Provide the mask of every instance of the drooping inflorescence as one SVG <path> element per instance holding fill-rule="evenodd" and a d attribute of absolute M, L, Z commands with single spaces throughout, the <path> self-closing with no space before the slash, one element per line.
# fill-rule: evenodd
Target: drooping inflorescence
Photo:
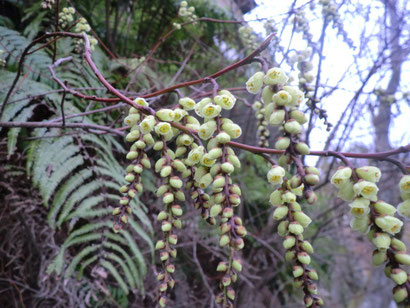
<path fill-rule="evenodd" d="M 404 201 L 397 208 L 386 202 L 378 199 L 377 195 L 379 190 L 377 184 L 381 177 L 381 172 L 377 167 L 369 166 L 365 166 L 354 170 L 349 167 L 341 167 L 336 171 L 331 180 L 332 184 L 338 188 L 338 196 L 342 199 L 349 202 L 350 212 L 352 219 L 350 224 L 352 229 L 364 234 L 375 247 L 372 260 L 374 266 L 385 264 L 385 273 L 396 285 L 393 289 L 394 300 L 399 303 L 406 302 L 408 305 L 410 288 L 409 275 L 401 266 L 404 265 L 410 265 L 410 256 L 406 251 L 406 245 L 395 236 L 402 230 L 403 222 L 395 216 L 396 211 L 401 215 L 405 217 L 409 216 L 408 206 L 410 197 L 410 176 L 403 176 L 399 184 L 399 187 Z"/>

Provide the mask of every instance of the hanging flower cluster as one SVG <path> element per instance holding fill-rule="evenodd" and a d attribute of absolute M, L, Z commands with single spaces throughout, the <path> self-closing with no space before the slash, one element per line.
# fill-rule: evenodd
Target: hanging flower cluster
<path fill-rule="evenodd" d="M 313 252 L 313 248 L 310 243 L 303 238 L 304 229 L 308 227 L 311 222 L 310 217 L 303 212 L 300 201 L 306 201 L 311 204 L 316 201 L 316 197 L 311 187 L 319 182 L 319 171 L 313 167 L 305 167 L 298 156 L 310 154 L 309 146 L 300 140 L 302 125 L 308 121 L 306 115 L 297 109 L 304 100 L 304 94 L 300 89 L 287 85 L 289 79 L 282 69 L 275 67 L 268 70 L 266 74 L 259 72 L 255 74 L 248 80 L 247 85 L 248 92 L 255 94 L 262 90 L 262 100 L 264 104 L 264 118 L 270 125 L 279 127 L 282 134 L 276 141 L 275 148 L 279 150 L 285 150 L 279 161 L 279 165 L 273 165 L 267 175 L 268 182 L 277 187 L 270 197 L 270 203 L 275 207 L 273 218 L 279 221 L 278 234 L 285 237 L 283 244 L 286 251 L 286 260 L 294 264 L 293 271 L 295 286 L 301 287 L 305 295 L 304 299 L 306 307 L 323 305 L 323 301 L 317 294 L 317 285 L 313 282 L 319 278 L 316 271 L 309 267 L 311 260 L 310 256 Z M 297 172 L 293 175 L 286 177 L 286 173 L 291 165 L 295 165 Z"/>
<path fill-rule="evenodd" d="M 120 201 L 120 206 L 115 208 L 112 214 L 119 217 L 118 221 L 114 225 L 114 231 L 119 232 L 128 221 L 128 216 L 126 215 L 132 213 L 131 207 L 129 206 L 130 200 L 143 191 L 143 187 L 141 179 L 141 175 L 144 168 L 149 169 L 151 168 L 151 164 L 146 152 L 146 148 L 153 145 L 154 141 L 152 136 L 150 133 L 155 124 L 155 119 L 151 116 L 146 116 L 133 107 L 131 107 L 128 115 L 124 120 L 125 124 L 130 127 L 130 131 L 125 138 L 126 141 L 132 143 L 130 150 L 127 154 L 126 157 L 130 162 L 126 169 L 127 173 L 124 179 L 128 183 L 120 188 L 120 192 L 124 194 Z M 148 106 L 148 104 L 143 98 L 137 98 L 134 103 L 143 106 Z"/>
<path fill-rule="evenodd" d="M 248 26 L 241 26 L 238 30 L 239 36 L 241 40 L 241 41 L 246 48 L 252 50 L 256 48 L 257 48 L 258 45 L 256 41 L 256 36 L 253 32 L 252 28 Z"/>
<path fill-rule="evenodd" d="M 262 147 L 269 147 L 269 139 L 270 133 L 267 127 L 268 126 L 268 122 L 265 118 L 265 111 L 264 107 L 262 103 L 258 101 L 256 101 L 252 106 L 255 112 L 255 116 L 257 121 L 256 125 L 257 127 L 257 131 L 258 145 Z"/>
<path fill-rule="evenodd" d="M 62 28 L 66 28 L 74 19 L 75 9 L 72 7 L 67 7 L 62 9 L 62 10 L 59 14 L 59 23 Z M 80 18 L 76 24 L 74 28 L 74 32 L 76 33 L 83 34 L 87 33 L 91 31 L 91 27 L 90 26 L 85 18 Z M 94 50 L 95 46 L 99 43 L 95 37 L 88 35 L 91 50 Z M 79 53 L 83 45 L 83 41 L 77 40 L 76 43 L 76 49 Z"/>
<path fill-rule="evenodd" d="M 377 167 L 365 166 L 353 170 L 349 167 L 343 167 L 338 169 L 332 177 L 331 181 L 338 189 L 338 197 L 349 202 L 350 212 L 352 216 L 351 225 L 352 229 L 367 235 L 367 237 L 375 247 L 373 254 L 373 265 L 377 266 L 385 264 L 385 274 L 397 285 L 393 289 L 394 300 L 399 303 L 408 300 L 410 285 L 408 278 L 409 274 L 401 268 L 401 265 L 410 265 L 410 256 L 406 251 L 406 245 L 394 236 L 400 232 L 403 225 L 402 221 L 394 216 L 396 212 L 396 208 L 392 205 L 378 199 L 377 195 L 379 190 L 376 183 L 381 179 L 381 172 Z M 409 203 L 407 202 L 410 198 L 410 176 L 404 176 L 399 183 L 399 187 L 401 191 L 404 202 L 399 205 L 398 209 L 398 213 L 408 218 L 409 210 Z"/>

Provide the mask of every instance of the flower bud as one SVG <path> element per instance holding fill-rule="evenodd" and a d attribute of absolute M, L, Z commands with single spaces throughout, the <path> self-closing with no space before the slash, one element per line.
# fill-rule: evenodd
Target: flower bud
<path fill-rule="evenodd" d="M 227 297 L 231 300 L 233 301 L 235 298 L 235 292 L 232 288 L 228 288 L 227 293 Z"/>
<path fill-rule="evenodd" d="M 295 145 L 295 150 L 296 148 L 297 152 L 303 155 L 308 155 L 310 152 L 310 150 L 307 144 L 302 142 L 300 142 Z"/>
<path fill-rule="evenodd" d="M 407 273 L 403 270 L 399 268 L 393 268 L 391 271 L 390 279 L 392 279 L 397 285 L 401 285 L 405 283 L 407 280 Z"/>
<path fill-rule="evenodd" d="M 214 217 L 218 216 L 221 212 L 222 210 L 222 206 L 219 204 L 215 204 L 211 207 L 210 212 L 210 217 Z"/>
<path fill-rule="evenodd" d="M 377 213 L 380 214 L 384 214 L 392 216 L 395 214 L 396 210 L 396 209 L 394 206 L 387 203 L 383 201 L 380 200 L 372 204 Z"/>
<path fill-rule="evenodd" d="M 281 221 L 278 226 L 277 229 L 279 235 L 281 236 L 285 236 L 288 232 L 289 223 L 286 219 L 285 221 Z"/>
<path fill-rule="evenodd" d="M 266 85 L 262 91 L 262 99 L 264 104 L 266 105 L 272 102 L 272 98 L 274 93 L 271 87 Z"/>
<path fill-rule="evenodd" d="M 292 134 L 297 134 L 301 133 L 302 129 L 301 125 L 295 120 L 294 119 L 290 119 L 284 124 L 284 128 L 287 133 Z"/>
<path fill-rule="evenodd" d="M 388 234 L 384 233 L 375 233 L 373 238 L 372 241 L 376 248 L 379 249 L 388 249 L 390 245 L 391 241 L 391 238 Z"/>
<path fill-rule="evenodd" d="M 172 203 L 174 200 L 174 195 L 171 193 L 165 193 L 163 197 L 163 203 L 168 204 L 168 203 Z"/>
<path fill-rule="evenodd" d="M 310 254 L 312 254 L 314 251 L 313 247 L 310 243 L 309 241 L 305 240 L 303 242 L 302 240 L 301 246 L 304 251 Z"/>
<path fill-rule="evenodd" d="M 399 251 L 406 251 L 406 245 L 400 240 L 394 237 L 392 237 L 391 242 L 391 246 L 394 250 Z"/>
<path fill-rule="evenodd" d="M 288 231 L 293 234 L 298 235 L 302 234 L 304 230 L 303 226 L 298 222 L 296 221 L 294 221 L 290 223 L 288 227 Z"/>
<path fill-rule="evenodd" d="M 229 218 L 233 216 L 233 209 L 228 207 L 224 209 L 223 212 L 223 218 Z"/>
<path fill-rule="evenodd" d="M 406 265 L 410 265 L 410 255 L 408 254 L 404 251 L 397 251 L 394 255 L 395 260 L 400 264 Z"/>
<path fill-rule="evenodd" d="M 377 249 L 373 251 L 372 260 L 373 267 L 374 266 L 378 266 L 382 264 L 387 261 L 387 255 L 385 250 L 377 250 Z"/>
<path fill-rule="evenodd" d="M 290 143 L 290 138 L 286 137 L 279 137 L 275 144 L 275 149 L 280 150 L 285 150 L 289 147 Z"/>
<path fill-rule="evenodd" d="M 161 230 L 164 232 L 168 232 L 172 229 L 172 225 L 171 223 L 167 221 L 163 221 L 161 226 Z"/>
<path fill-rule="evenodd" d="M 353 182 L 349 180 L 349 181 L 340 185 L 339 188 L 338 194 L 337 196 L 343 200 L 348 201 L 352 201 L 355 196 L 355 194 L 353 188 Z"/>
<path fill-rule="evenodd" d="M 212 183 L 213 179 L 210 173 L 208 173 L 206 174 L 200 178 L 199 182 L 199 186 L 203 189 L 207 188 L 211 183 Z"/>
<path fill-rule="evenodd" d="M 287 191 L 281 195 L 282 202 L 285 203 L 292 203 L 296 201 L 296 195 L 293 193 L 289 191 Z"/>
<path fill-rule="evenodd" d="M 165 247 L 165 242 L 162 240 L 158 240 L 160 241 L 157 241 L 155 248 L 157 250 L 164 249 Z"/>
<path fill-rule="evenodd" d="M 167 122 L 175 120 L 174 119 L 174 111 L 171 109 L 165 109 L 165 108 L 157 111 L 156 114 L 157 118 L 158 118 L 162 121 L 167 121 Z"/>
<path fill-rule="evenodd" d="M 125 140 L 128 142 L 132 142 L 136 141 L 140 137 L 140 133 L 139 130 L 134 130 L 132 131 L 126 135 Z"/>
<path fill-rule="evenodd" d="M 166 166 L 162 168 L 160 172 L 160 176 L 163 177 L 167 177 L 171 174 L 172 170 L 172 167 L 170 166 Z"/>
<path fill-rule="evenodd" d="M 274 206 L 279 206 L 283 204 L 282 197 L 282 191 L 278 190 L 273 191 L 270 196 L 269 202 Z"/>
<path fill-rule="evenodd" d="M 273 111 L 269 118 L 269 124 L 273 125 L 274 126 L 281 125 L 283 122 L 285 118 L 285 110 L 281 109 Z"/>
<path fill-rule="evenodd" d="M 157 219 L 159 221 L 160 221 L 164 220 L 168 218 L 168 214 L 164 211 L 162 211 L 158 214 Z"/>
<path fill-rule="evenodd" d="M 305 196 L 306 200 L 309 204 L 313 204 L 317 201 L 317 197 L 313 190 L 308 190 L 305 192 Z"/>
<path fill-rule="evenodd" d="M 224 132 L 219 133 L 216 137 L 215 137 L 218 143 L 223 144 L 225 144 L 231 140 L 231 137 L 226 133 Z"/>
<path fill-rule="evenodd" d="M 140 119 L 140 115 L 138 114 L 132 114 L 128 115 L 124 120 L 124 123 L 129 126 L 131 127 L 132 126 L 136 124 Z"/>
<path fill-rule="evenodd" d="M 403 201 L 403 202 L 399 204 L 397 210 L 399 214 L 403 217 L 408 218 L 410 218 L 410 199 L 406 200 Z"/>
<path fill-rule="evenodd" d="M 177 205 L 173 205 L 171 208 L 171 210 L 173 214 L 173 215 L 178 216 L 182 216 L 183 212 L 181 206 Z"/>
<path fill-rule="evenodd" d="M 312 269 L 309 269 L 307 273 L 308 277 L 313 280 L 317 280 L 319 279 L 316 270 Z"/>
<path fill-rule="evenodd" d="M 356 169 L 356 174 L 362 179 L 366 181 L 369 181 L 374 183 L 378 182 L 381 176 L 381 172 L 379 168 L 371 166 L 365 166 Z"/>
<path fill-rule="evenodd" d="M 242 265 L 241 260 L 237 259 L 233 259 L 232 266 L 237 272 L 241 272 L 242 270 Z"/>
<path fill-rule="evenodd" d="M 222 125 L 222 129 L 233 139 L 239 138 L 242 134 L 242 130 L 240 126 L 234 123 L 227 123 Z"/>
<path fill-rule="evenodd" d="M 370 222 L 368 216 L 366 216 L 362 218 L 353 218 L 350 223 L 351 228 L 356 231 L 360 232 L 364 234 L 368 232 Z"/>
<path fill-rule="evenodd" d="M 293 236 L 286 236 L 284 241 L 283 242 L 283 247 L 288 250 L 288 249 L 292 248 L 295 244 L 296 242 L 296 238 Z"/>
<path fill-rule="evenodd" d="M 219 262 L 218 266 L 217 267 L 217 271 L 226 272 L 228 268 L 228 266 L 227 262 Z"/>
<path fill-rule="evenodd" d="M 263 84 L 264 74 L 263 72 L 258 72 L 249 78 L 249 79 L 246 83 L 246 88 L 249 93 L 253 94 L 257 94 L 260 90 L 261 89 Z"/>
<path fill-rule="evenodd" d="M 276 220 L 280 220 L 284 218 L 288 213 L 288 207 L 284 205 L 285 206 L 280 206 L 276 208 L 273 214 L 273 218 Z"/>
<path fill-rule="evenodd" d="M 130 173 L 125 176 L 125 180 L 130 183 L 134 181 L 135 177 L 134 174 Z"/>
<path fill-rule="evenodd" d="M 307 123 L 308 120 L 306 116 L 302 111 L 298 110 L 294 110 L 290 112 L 290 116 L 291 118 L 296 120 L 299 124 L 303 125 L 303 124 Z"/>
<path fill-rule="evenodd" d="M 319 176 L 315 174 L 307 174 L 304 179 L 305 179 L 306 183 L 312 186 L 318 184 L 320 180 Z"/>
<path fill-rule="evenodd" d="M 408 292 L 406 287 L 404 286 L 397 286 L 393 288 L 393 295 L 395 302 L 400 303 L 404 301 L 408 298 Z"/>
<path fill-rule="evenodd" d="M 303 267 L 298 265 L 297 266 L 293 266 L 293 270 L 292 273 L 294 278 L 297 278 L 303 275 L 304 271 Z"/>
<path fill-rule="evenodd" d="M 299 252 L 297 255 L 297 257 L 298 261 L 302 263 L 303 264 L 309 265 L 311 261 L 310 255 L 305 252 Z"/>
<path fill-rule="evenodd" d="M 221 236 L 220 239 L 219 245 L 222 247 L 223 247 L 229 244 L 230 240 L 229 236 L 225 234 Z"/>

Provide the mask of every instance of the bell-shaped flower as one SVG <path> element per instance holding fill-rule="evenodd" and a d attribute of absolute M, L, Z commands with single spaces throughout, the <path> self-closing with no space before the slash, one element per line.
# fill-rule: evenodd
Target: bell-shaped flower
<path fill-rule="evenodd" d="M 396 209 L 394 206 L 387 203 L 381 200 L 378 200 L 378 201 L 372 204 L 373 208 L 375 209 L 378 214 L 384 214 L 392 216 L 395 214 L 396 210 Z"/>
<path fill-rule="evenodd" d="M 269 118 L 269 124 L 273 125 L 274 126 L 281 125 L 285 119 L 285 110 L 281 109 L 277 110 L 274 110 L 271 114 Z"/>
<path fill-rule="evenodd" d="M 361 179 L 375 183 L 379 181 L 381 177 L 381 172 L 379 168 L 371 166 L 366 166 L 358 168 L 355 170 L 357 174 Z"/>
<path fill-rule="evenodd" d="M 217 105 L 221 108 L 226 109 L 224 110 L 229 110 L 233 108 L 235 104 L 235 99 L 230 95 L 224 94 L 222 95 L 218 95 L 214 97 L 214 100 Z"/>
<path fill-rule="evenodd" d="M 204 140 L 208 140 L 213 134 L 216 130 L 216 125 L 215 121 L 208 121 L 200 126 L 198 132 L 199 137 Z"/>
<path fill-rule="evenodd" d="M 274 93 L 271 87 L 266 85 L 262 91 L 262 99 L 264 104 L 267 105 L 272 102 L 272 98 Z"/>
<path fill-rule="evenodd" d="M 222 125 L 222 129 L 233 139 L 239 138 L 242 134 L 242 130 L 240 126 L 234 123 L 226 123 Z"/>
<path fill-rule="evenodd" d="M 281 85 L 285 84 L 288 80 L 288 77 L 282 69 L 278 67 L 274 67 L 274 68 L 269 69 L 264 77 L 264 83 L 268 85 Z"/>
<path fill-rule="evenodd" d="M 283 178 L 285 175 L 285 169 L 277 165 L 274 165 L 269 171 L 267 174 L 267 178 L 270 183 L 274 185 L 279 185 L 283 183 Z"/>
<path fill-rule="evenodd" d="M 144 134 L 150 133 L 153 129 L 156 123 L 155 117 L 151 115 L 146 117 L 145 118 L 139 125 L 140 129 L 140 131 Z"/>
<path fill-rule="evenodd" d="M 188 163 L 191 165 L 193 165 L 199 162 L 200 162 L 201 159 L 205 151 L 203 146 L 200 146 L 196 148 L 191 150 L 188 155 L 187 162 Z"/>
<path fill-rule="evenodd" d="M 246 83 L 246 88 L 248 92 L 252 94 L 256 94 L 259 92 L 263 85 L 264 73 L 262 72 L 258 72 L 249 78 L 249 79 Z"/>
<path fill-rule="evenodd" d="M 209 103 L 204 106 L 201 111 L 202 116 L 206 119 L 210 119 L 214 118 L 220 114 L 221 112 L 221 106 L 215 105 L 211 103 Z"/>
<path fill-rule="evenodd" d="M 174 111 L 172 109 L 168 109 L 164 108 L 165 109 L 161 109 L 156 112 L 156 116 L 162 121 L 173 121 L 174 119 Z"/>
<path fill-rule="evenodd" d="M 369 208 L 370 200 L 367 200 L 369 199 L 358 197 L 360 198 L 355 198 L 353 202 L 348 205 L 352 208 L 351 209 L 350 213 L 354 216 L 360 218 L 361 218 L 369 213 L 370 209 Z"/>
<path fill-rule="evenodd" d="M 352 229 L 359 232 L 363 234 L 365 234 L 368 232 L 370 223 L 370 220 L 367 214 L 365 217 L 359 218 L 355 217 L 351 220 L 350 225 Z"/>
<path fill-rule="evenodd" d="M 139 98 L 141 97 L 134 99 L 134 102 L 138 105 L 146 107 L 149 105 L 144 98 Z"/>
<path fill-rule="evenodd" d="M 378 188 L 375 183 L 367 181 L 361 180 L 360 181 L 356 183 L 353 187 L 354 193 L 355 191 L 356 196 L 361 196 L 375 202 L 377 201 L 377 196 Z"/>
<path fill-rule="evenodd" d="M 281 199 L 282 193 L 282 191 L 277 189 L 278 190 L 273 191 L 270 195 L 270 197 L 269 201 L 272 206 L 279 206 L 283 204 L 282 197 Z"/>
<path fill-rule="evenodd" d="M 410 200 L 404 200 L 403 202 L 398 205 L 397 210 L 400 215 L 406 218 L 410 218 Z"/>
<path fill-rule="evenodd" d="M 170 123 L 165 122 L 159 122 L 155 127 L 155 132 L 159 135 L 167 135 L 170 131 L 172 132 Z"/>
<path fill-rule="evenodd" d="M 392 234 L 396 234 L 396 233 L 400 232 L 401 229 L 403 225 L 403 222 L 399 219 L 392 216 L 387 215 L 383 215 L 376 218 L 375 221 L 376 225 L 380 228 L 385 232 Z"/>
<path fill-rule="evenodd" d="M 195 108 L 196 104 L 194 100 L 188 97 L 184 97 L 184 98 L 179 99 L 179 104 L 186 110 L 193 110 Z"/>
<path fill-rule="evenodd" d="M 188 112 L 185 110 L 180 108 L 176 108 L 174 111 L 174 122 L 180 122 L 187 114 L 188 116 Z"/>
<path fill-rule="evenodd" d="M 208 97 L 207 97 L 205 98 L 204 98 L 196 104 L 194 109 L 196 114 L 201 117 L 203 117 L 202 111 L 206 104 L 212 103 L 212 99 Z"/>
<path fill-rule="evenodd" d="M 348 167 L 341 167 L 343 168 L 339 168 L 334 174 L 331 179 L 331 183 L 337 187 L 342 187 L 340 186 L 346 183 L 349 182 L 350 179 L 352 174 L 352 169 Z"/>
<path fill-rule="evenodd" d="M 292 98 L 290 102 L 286 105 L 289 107 L 295 107 L 300 105 L 304 100 L 305 99 L 304 94 L 301 90 L 295 87 L 288 86 L 284 86 L 282 89 L 290 94 Z"/>
<path fill-rule="evenodd" d="M 272 99 L 274 103 L 275 103 L 279 106 L 288 106 L 289 104 L 292 100 L 292 96 L 286 91 L 282 90 L 273 95 Z"/>
<path fill-rule="evenodd" d="M 348 201 L 352 201 L 355 196 L 355 194 L 353 188 L 354 183 L 353 182 L 349 180 L 348 182 L 341 184 L 339 188 L 338 194 L 337 196 L 343 200 Z"/>
<path fill-rule="evenodd" d="M 410 193 L 410 175 L 404 175 L 401 179 L 399 183 L 399 188 L 402 193 L 406 193 L 406 194 Z"/>

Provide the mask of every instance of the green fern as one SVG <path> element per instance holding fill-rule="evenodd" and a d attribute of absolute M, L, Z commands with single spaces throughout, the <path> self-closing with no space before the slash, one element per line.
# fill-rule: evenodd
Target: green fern
<path fill-rule="evenodd" d="M 137 288 L 142 289 L 142 280 L 147 271 L 145 259 L 137 242 L 138 238 L 142 239 L 149 248 L 152 256 L 154 248 L 152 242 L 152 227 L 143 207 L 139 206 L 141 201 L 135 200 L 131 205 L 133 212 L 137 213 L 139 221 L 130 219 L 130 228 L 117 234 L 111 232 L 112 224 L 111 207 L 118 203 L 119 197 L 115 190 L 122 184 L 123 172 L 110 149 L 112 137 L 98 138 L 90 135 L 78 136 L 64 136 L 57 138 L 45 138 L 60 133 L 60 129 L 43 130 L 36 130 L 35 137 L 43 137 L 30 144 L 28 152 L 27 167 L 32 177 L 33 183 L 39 190 L 45 205 L 49 209 L 48 222 L 53 229 L 61 228 L 66 224 L 71 225 L 72 230 L 61 247 L 60 251 L 48 268 L 49 273 L 54 272 L 69 277 L 75 273 L 82 278 L 85 268 L 97 262 L 107 270 L 117 282 L 124 292 Z M 95 156 L 90 161 L 90 148 Z M 66 267 L 67 259 L 72 261 Z"/>
<path fill-rule="evenodd" d="M 21 35 L 19 32 L 0 26 L 0 48 L 4 50 L 7 54 L 7 66 L 17 66 L 17 65 L 24 50 L 31 42 L 31 40 Z M 28 56 L 27 56 L 24 62 L 25 66 L 25 72 L 28 72 L 29 78 L 33 80 L 38 80 L 44 83 L 51 84 L 52 82 L 49 73 L 48 67 L 51 63 L 51 59 L 47 53 L 43 50 L 40 50 Z M 37 47 L 34 45 L 33 50 Z"/>

